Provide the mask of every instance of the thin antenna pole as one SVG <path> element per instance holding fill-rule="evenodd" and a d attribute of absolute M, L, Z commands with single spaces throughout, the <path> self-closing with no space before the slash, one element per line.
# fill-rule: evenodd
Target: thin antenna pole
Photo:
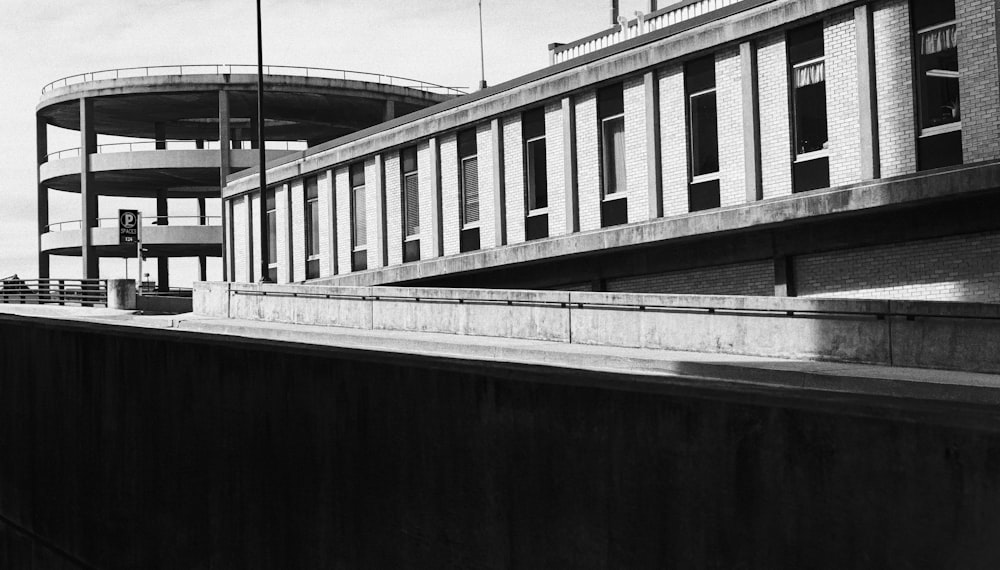
<path fill-rule="evenodd" d="M 257 135 L 259 151 L 259 177 L 260 193 L 258 225 L 261 236 L 260 243 L 260 282 L 270 282 L 269 275 L 268 253 L 270 249 L 269 244 L 269 230 L 267 217 L 266 200 L 267 185 L 266 178 L 266 160 L 264 130 L 264 106 L 262 48 L 261 0 L 256 0 L 257 16 L 257 41 L 258 63 L 257 100 Z"/>
<path fill-rule="evenodd" d="M 483 33 L 482 6 L 482 0 L 478 0 L 479 12 L 479 24 L 480 40 L 481 62 L 481 79 L 479 87 L 481 89 L 485 89 L 487 85 L 485 78 L 484 48 Z"/>

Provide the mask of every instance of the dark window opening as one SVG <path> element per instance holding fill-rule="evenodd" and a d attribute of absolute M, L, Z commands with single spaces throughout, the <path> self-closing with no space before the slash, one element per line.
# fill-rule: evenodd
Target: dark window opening
<path fill-rule="evenodd" d="M 458 144 L 460 167 L 460 211 L 462 228 L 479 222 L 480 216 L 478 178 L 478 165 L 476 139 L 476 134 L 474 128 L 458 133 Z"/>
<path fill-rule="evenodd" d="M 625 132 L 624 108 L 623 99 L 623 84 L 616 84 L 598 90 L 598 116 L 600 123 L 600 142 L 602 197 L 604 198 L 626 191 Z"/>
<path fill-rule="evenodd" d="M 544 109 L 541 108 L 526 112 L 522 115 L 522 134 L 524 142 L 524 150 L 527 208 L 528 212 L 547 207 L 547 177 L 546 144 L 544 125 Z"/>
<path fill-rule="evenodd" d="M 787 39 L 788 56 L 791 69 L 793 127 L 794 148 L 796 156 L 824 150 L 828 144 L 828 137 L 823 26 L 821 21 L 789 32 Z"/>
<path fill-rule="evenodd" d="M 265 194 L 265 207 L 267 223 L 268 246 L 267 255 L 267 261 L 269 276 L 273 282 L 276 278 L 277 256 L 277 228 L 276 205 L 276 192 L 275 188 L 268 188 Z"/>
<path fill-rule="evenodd" d="M 305 246 L 306 252 L 306 279 L 319 278 L 320 233 L 319 228 L 319 221 L 318 178 L 310 177 L 305 180 L 305 228 L 306 242 Z"/>
<path fill-rule="evenodd" d="M 963 161 L 961 145 L 961 112 L 959 86 L 958 47 L 954 2 L 950 0 L 915 0 L 912 4 L 917 76 L 917 110 L 920 129 L 918 144 L 918 168 L 922 170 L 959 164 Z"/>
<path fill-rule="evenodd" d="M 713 55 L 687 63 L 685 71 L 685 86 L 688 99 L 690 162 L 692 178 L 717 173 L 719 169 L 719 151 L 717 107 L 715 85 L 715 64 Z"/>
<path fill-rule="evenodd" d="M 401 152 L 402 196 L 402 209 L 404 233 L 404 239 L 419 235 L 420 231 L 419 188 L 417 165 L 417 147 L 408 147 Z"/>
<path fill-rule="evenodd" d="M 355 163 L 350 166 L 351 196 L 352 252 L 352 270 L 362 270 L 366 268 L 367 253 L 366 249 L 367 241 L 367 228 L 365 182 L 365 172 L 364 163 Z"/>

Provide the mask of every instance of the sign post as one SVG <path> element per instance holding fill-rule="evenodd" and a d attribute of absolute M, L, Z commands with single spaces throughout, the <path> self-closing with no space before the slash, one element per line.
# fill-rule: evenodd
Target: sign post
<path fill-rule="evenodd" d="M 135 244 L 138 258 L 138 286 L 137 290 L 141 295 L 142 283 L 142 262 L 141 239 L 141 215 L 138 210 L 119 209 L 119 245 L 126 245 Z"/>

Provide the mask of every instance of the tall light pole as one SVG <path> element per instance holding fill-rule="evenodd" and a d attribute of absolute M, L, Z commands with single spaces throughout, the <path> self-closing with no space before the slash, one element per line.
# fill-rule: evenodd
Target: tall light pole
<path fill-rule="evenodd" d="M 266 201 L 267 184 L 266 179 L 266 159 L 264 129 L 265 122 L 263 101 L 264 97 L 263 80 L 262 45 L 261 4 L 261 0 L 256 0 L 257 18 L 257 42 L 258 64 L 257 99 L 257 135 L 259 154 L 259 178 L 260 194 L 258 224 L 261 236 L 260 243 L 260 282 L 266 283 L 270 282 L 268 256 L 270 248 Z"/>
<path fill-rule="evenodd" d="M 481 80 L 479 86 L 480 89 L 485 89 L 487 85 L 485 78 L 484 48 L 483 35 L 482 10 L 482 0 L 479 0 L 478 4 L 479 12 L 479 24 L 480 40 L 481 62 Z"/>

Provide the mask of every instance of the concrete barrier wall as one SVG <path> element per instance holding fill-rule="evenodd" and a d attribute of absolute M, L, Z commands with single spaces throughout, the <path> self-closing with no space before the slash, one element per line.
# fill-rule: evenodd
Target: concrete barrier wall
<path fill-rule="evenodd" d="M 934 302 L 728 296 L 715 296 L 508 290 L 233 284 L 199 284 L 195 290 L 195 312 L 203 315 L 265 321 L 382 330 L 425 332 L 567 342 L 590 345 L 631 347 L 960 370 L 995 373 L 1000 371 L 1000 305 Z"/>

